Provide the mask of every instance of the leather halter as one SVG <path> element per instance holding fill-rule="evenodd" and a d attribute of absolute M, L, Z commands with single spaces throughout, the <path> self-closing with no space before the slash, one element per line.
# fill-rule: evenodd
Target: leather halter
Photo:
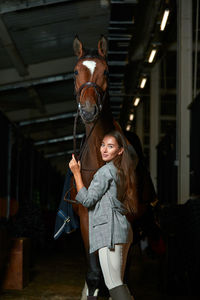
<path fill-rule="evenodd" d="M 100 113 L 102 109 L 105 99 L 107 92 L 107 88 L 104 93 L 103 89 L 95 83 L 90 81 L 88 81 L 81 85 L 79 89 L 76 94 L 76 100 L 78 105 L 78 109 L 81 116 L 82 114 L 82 109 L 80 101 L 81 94 L 83 90 L 87 90 L 88 88 L 93 87 L 97 96 L 97 102 L 96 104 L 98 109 L 98 113 Z"/>
<path fill-rule="evenodd" d="M 92 127 L 81 148 L 80 155 L 79 153 L 79 158 L 80 160 L 86 146 L 88 140 L 100 116 L 108 91 L 108 87 L 104 92 L 101 87 L 94 82 L 90 81 L 88 81 L 83 84 L 82 84 L 78 90 L 77 92 L 75 88 L 75 94 L 78 107 L 76 116 L 75 117 L 74 121 L 73 138 L 73 146 L 75 157 L 76 155 L 76 132 L 77 122 L 79 115 L 84 119 L 82 109 L 81 103 L 80 102 L 81 94 L 83 90 L 87 90 L 88 88 L 93 87 L 97 96 L 97 100 L 96 104 L 97 108 L 97 116 L 98 116 L 94 122 Z M 96 58 L 104 60 L 104 58 L 100 56 L 85 56 L 78 59 L 82 60 L 86 58 Z M 74 79 L 74 86 L 75 84 L 75 77 Z"/>

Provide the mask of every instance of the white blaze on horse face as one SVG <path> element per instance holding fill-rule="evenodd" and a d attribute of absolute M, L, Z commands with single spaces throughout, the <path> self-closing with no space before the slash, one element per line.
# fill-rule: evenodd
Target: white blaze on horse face
<path fill-rule="evenodd" d="M 92 76 L 96 67 L 96 62 L 88 60 L 87 60 L 83 62 L 84 67 L 85 65 L 90 71 Z"/>

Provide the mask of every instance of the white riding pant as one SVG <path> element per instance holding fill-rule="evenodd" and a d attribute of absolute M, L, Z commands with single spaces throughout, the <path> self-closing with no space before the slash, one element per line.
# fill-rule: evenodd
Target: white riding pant
<path fill-rule="evenodd" d="M 116 244 L 114 250 L 110 250 L 108 247 L 104 247 L 98 250 L 99 258 L 100 263 L 104 279 L 106 285 L 109 290 L 115 287 L 123 284 L 123 280 L 126 263 L 128 251 L 131 244 L 132 243 L 127 243 L 125 244 Z"/>

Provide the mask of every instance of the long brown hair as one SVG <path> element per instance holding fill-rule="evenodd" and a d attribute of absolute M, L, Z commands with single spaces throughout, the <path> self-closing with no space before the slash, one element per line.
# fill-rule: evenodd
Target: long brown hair
<path fill-rule="evenodd" d="M 123 202 L 127 209 L 130 214 L 136 215 L 138 211 L 138 199 L 137 186 L 136 173 L 136 169 L 138 162 L 138 158 L 137 154 L 135 150 L 132 146 L 127 143 L 125 137 L 118 131 L 114 130 L 105 135 L 110 136 L 115 138 L 120 148 L 123 148 L 124 150 L 122 154 L 113 159 L 113 162 L 117 169 L 118 180 L 117 185 L 117 189 L 118 199 Z"/>

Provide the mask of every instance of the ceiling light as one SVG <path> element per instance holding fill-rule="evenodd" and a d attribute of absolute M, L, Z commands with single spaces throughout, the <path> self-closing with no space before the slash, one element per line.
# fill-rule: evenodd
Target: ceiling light
<path fill-rule="evenodd" d="M 129 116 L 129 120 L 132 121 L 134 118 L 134 114 L 130 114 Z"/>
<path fill-rule="evenodd" d="M 149 57 L 148 62 L 151 63 L 152 63 L 156 54 L 157 50 L 158 49 L 152 49 L 152 50 Z"/>
<path fill-rule="evenodd" d="M 140 100 L 139 96 L 138 98 L 137 96 L 134 100 L 134 104 L 133 102 L 134 106 L 137 106 L 139 104 Z"/>
<path fill-rule="evenodd" d="M 144 79 L 143 77 L 140 84 L 140 88 L 144 88 L 146 83 L 147 79 L 145 76 Z"/>
<path fill-rule="evenodd" d="M 131 125 L 129 123 L 126 127 L 126 131 L 130 131 L 131 127 Z"/>
<path fill-rule="evenodd" d="M 169 14 L 169 9 L 166 9 L 164 12 L 160 27 L 160 30 L 163 31 L 164 31 L 167 21 Z"/>

